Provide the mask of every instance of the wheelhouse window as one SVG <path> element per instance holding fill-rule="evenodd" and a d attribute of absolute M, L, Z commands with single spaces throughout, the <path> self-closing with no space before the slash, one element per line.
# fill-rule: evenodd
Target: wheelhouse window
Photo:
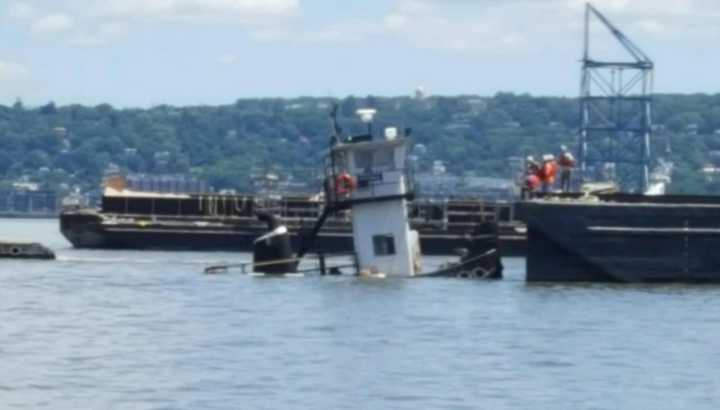
<path fill-rule="evenodd" d="M 392 150 L 382 149 L 377 150 L 369 149 L 367 150 L 359 150 L 354 153 L 355 159 L 355 165 L 357 169 L 364 173 L 368 173 L 385 171 L 389 171 L 395 169 L 394 154 Z"/>
<path fill-rule="evenodd" d="M 383 171 L 389 171 L 395 168 L 394 156 L 394 152 L 391 150 L 377 150 L 374 155 L 373 159 L 375 167 Z"/>
<path fill-rule="evenodd" d="M 373 155 L 372 151 L 368 150 L 359 150 L 354 153 L 355 161 L 355 166 L 359 172 L 366 173 L 371 173 L 373 166 Z"/>
<path fill-rule="evenodd" d="M 373 240 L 374 252 L 376 256 L 394 255 L 396 253 L 395 246 L 394 235 L 374 235 Z"/>

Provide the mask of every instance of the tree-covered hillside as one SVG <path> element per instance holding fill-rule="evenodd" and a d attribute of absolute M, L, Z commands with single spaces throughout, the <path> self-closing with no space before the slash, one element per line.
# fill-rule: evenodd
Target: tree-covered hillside
<path fill-rule="evenodd" d="M 309 169 L 320 169 L 323 152 L 328 142 L 328 114 L 333 103 L 340 103 L 340 120 L 346 131 L 361 131 L 361 126 L 354 113 L 360 107 L 373 107 L 379 110 L 377 126 L 393 125 L 412 128 L 414 141 L 425 148 L 417 151 L 420 167 L 429 167 L 434 160 L 443 160 L 451 173 L 506 177 L 510 175 L 509 157 L 557 151 L 560 144 L 575 145 L 579 117 L 577 100 L 568 98 L 538 97 L 501 93 L 491 97 L 468 96 L 416 98 L 349 97 L 341 100 L 324 98 L 268 99 L 243 99 L 231 105 L 184 107 L 160 106 L 149 109 L 116 109 L 107 104 L 91 107 L 76 105 L 57 107 L 52 103 L 36 108 L 26 108 L 19 102 L 11 107 L 0 106 L 0 172 L 5 183 L 22 179 L 40 183 L 49 188 L 67 188 L 76 185 L 88 190 L 97 186 L 106 170 L 113 169 L 136 173 L 184 173 L 206 178 L 214 188 L 248 189 L 251 174 L 273 170 L 281 175 L 295 174 L 297 178 L 305 178 Z M 720 95 L 659 95 L 655 97 L 654 116 L 658 130 L 653 141 L 655 153 L 670 157 L 676 166 L 673 192 L 720 192 L 720 185 L 700 170 L 720 160 Z"/>

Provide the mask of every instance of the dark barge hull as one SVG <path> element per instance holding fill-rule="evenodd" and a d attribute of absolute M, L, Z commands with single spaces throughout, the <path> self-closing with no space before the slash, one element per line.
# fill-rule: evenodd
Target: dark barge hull
<path fill-rule="evenodd" d="M 207 222 L 195 220 L 152 219 L 148 217 L 109 223 L 100 213 L 93 211 L 74 211 L 61 213 L 60 222 L 61 232 L 76 248 L 107 249 L 222 251 L 252 252 L 254 240 L 268 231 L 263 224 L 251 224 L 246 221 L 239 221 L 235 225 L 227 218 Z M 420 231 L 422 251 L 425 255 L 451 255 L 466 243 L 467 235 L 460 233 L 426 229 Z M 352 237 L 349 225 L 336 225 L 321 231 L 314 244 L 314 249 L 336 253 L 351 252 L 353 248 Z M 523 234 L 515 232 L 513 227 L 506 227 L 507 234 L 500 236 L 504 255 L 525 255 L 525 239 Z M 290 226 L 294 248 L 298 248 L 300 244 L 299 226 Z M 303 223 L 303 229 L 310 228 L 310 223 Z"/>
<path fill-rule="evenodd" d="M 60 214 L 60 228 L 63 235 L 77 248 L 177 250 L 226 251 L 253 251 L 253 240 L 267 232 L 267 225 L 257 220 L 256 212 L 268 212 L 279 217 L 291 232 L 295 247 L 299 247 L 300 232 L 311 230 L 324 208 L 323 202 L 312 196 L 266 196 L 198 194 L 168 195 L 149 193 L 134 193 L 125 195 L 104 195 L 99 210 L 68 209 Z M 523 255 L 525 250 L 524 228 L 519 224 L 513 203 L 454 198 L 437 200 L 420 199 L 410 202 L 408 210 L 412 227 L 420 233 L 422 251 L 430 255 L 449 255 L 464 244 L 467 237 L 479 225 L 488 222 L 499 223 L 503 255 Z M 327 219 L 312 248 L 327 252 L 351 252 L 353 248 L 350 215 L 342 211 Z"/>
<path fill-rule="evenodd" d="M 595 201 L 564 198 L 544 199 L 523 203 L 528 232 L 527 281 L 533 282 L 692 283 L 720 283 L 720 198 L 699 196 L 673 196 L 651 197 L 615 194 L 601 196 Z"/>

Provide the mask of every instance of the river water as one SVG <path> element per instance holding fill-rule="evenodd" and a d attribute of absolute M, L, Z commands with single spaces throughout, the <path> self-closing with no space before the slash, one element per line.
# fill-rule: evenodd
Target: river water
<path fill-rule="evenodd" d="M 529 285 L 524 282 L 524 259 L 506 259 L 506 279 L 499 281 L 427 279 L 365 280 L 352 277 L 312 277 L 272 279 L 235 274 L 207 276 L 202 269 L 211 263 L 247 260 L 247 256 L 228 253 L 193 253 L 74 250 L 60 235 L 55 220 L 2 220 L 2 238 L 40 241 L 57 251 L 58 261 L 0 261 L 0 409 L 626 409 L 715 409 L 720 404 L 720 287 L 569 285 Z"/>

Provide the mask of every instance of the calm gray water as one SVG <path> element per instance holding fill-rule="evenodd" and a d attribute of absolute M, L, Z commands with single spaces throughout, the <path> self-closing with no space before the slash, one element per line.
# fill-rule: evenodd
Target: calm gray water
<path fill-rule="evenodd" d="M 0 261 L 0 409 L 621 409 L 708 409 L 720 407 L 720 287 L 656 286 L 541 286 L 524 284 L 523 259 L 507 259 L 507 279 L 497 282 L 462 280 L 363 280 L 352 277 L 267 279 L 240 275 L 206 276 L 201 273 L 205 266 L 220 261 L 238 261 L 244 257 L 227 253 L 191 253 L 73 250 L 58 233 L 57 221 L 1 220 L 4 238 L 40 240 L 58 252 L 58 262 Z"/>

